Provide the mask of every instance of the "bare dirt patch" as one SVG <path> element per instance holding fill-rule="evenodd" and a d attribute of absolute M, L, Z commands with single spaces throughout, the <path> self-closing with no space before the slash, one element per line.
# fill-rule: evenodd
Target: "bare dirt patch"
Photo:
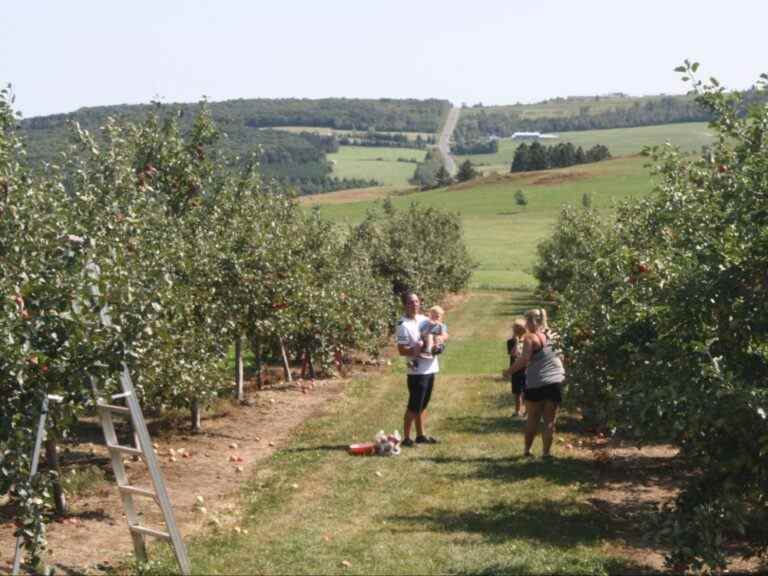
<path fill-rule="evenodd" d="M 375 200 L 384 198 L 393 194 L 397 195 L 401 192 L 412 192 L 412 188 L 405 189 L 401 186 L 379 186 L 363 188 L 349 189 L 326 193 L 303 196 L 299 199 L 299 203 L 306 206 L 325 205 L 342 204 Z"/>
<path fill-rule="evenodd" d="M 530 181 L 528 184 L 532 186 L 551 186 L 561 184 L 565 182 L 571 182 L 579 180 L 588 179 L 595 175 L 582 171 L 558 171 L 556 172 L 549 172 L 541 176 Z"/>
<path fill-rule="evenodd" d="M 152 435 L 179 527 L 185 540 L 208 524 L 236 517 L 239 491 L 243 484 L 256 473 L 260 465 L 275 451 L 286 445 L 291 432 L 304 421 L 324 413 L 328 404 L 343 393 L 343 379 L 285 384 L 262 390 L 251 390 L 246 404 L 228 403 L 203 419 L 204 433 L 192 435 L 182 430 L 163 430 Z M 133 547 L 116 485 L 114 481 L 101 483 L 86 495 L 69 498 L 70 516 L 49 525 L 48 533 L 49 549 L 47 560 L 58 571 L 66 573 L 93 573 L 107 569 L 110 564 L 132 555 Z M 15 542 L 8 507 L 0 513 L 0 573 L 10 573 Z M 83 458 L 111 472 L 103 440 L 74 447 L 81 462 Z M 163 529 L 162 517 L 157 506 L 140 498 L 135 498 L 145 525 Z M 143 462 L 129 461 L 127 465 L 131 485 L 150 487 L 151 482 Z M 204 512 L 195 501 L 202 496 Z M 65 464 L 63 474 L 71 468 Z"/>
<path fill-rule="evenodd" d="M 649 518 L 656 513 L 658 507 L 674 499 L 678 491 L 679 482 L 684 472 L 677 457 L 677 451 L 674 447 L 665 445 L 637 446 L 621 442 L 609 441 L 596 437 L 589 445 L 598 473 L 598 487 L 589 501 L 605 517 L 618 544 L 612 542 L 610 550 L 654 571 L 664 571 L 664 550 L 660 550 L 645 532 Z"/>
<path fill-rule="evenodd" d="M 581 449 L 589 451 L 597 469 L 598 488 L 593 493 L 589 501 L 593 507 L 601 513 L 615 538 L 606 550 L 629 559 L 653 573 L 665 572 L 664 556 L 667 551 L 659 548 L 648 531 L 651 518 L 656 515 L 660 506 L 672 502 L 679 492 L 683 480 L 690 472 L 678 456 L 678 450 L 672 445 L 647 445 L 639 446 L 633 443 L 608 439 L 596 436 L 585 441 Z M 729 571 L 741 573 L 760 573 L 760 563 L 756 560 L 747 560 L 735 554 L 729 558 Z"/>
<path fill-rule="evenodd" d="M 476 188 L 479 185 L 485 185 L 517 183 L 522 186 L 551 186 L 573 181 L 588 179 L 595 176 L 595 172 L 580 171 L 567 168 L 563 169 L 529 172 L 523 172 L 500 174 L 493 174 L 457 184 L 448 187 L 447 191 L 459 191 Z"/>

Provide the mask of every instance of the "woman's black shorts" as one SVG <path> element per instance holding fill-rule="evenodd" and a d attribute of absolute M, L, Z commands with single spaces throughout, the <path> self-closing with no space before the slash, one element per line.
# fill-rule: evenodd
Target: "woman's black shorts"
<path fill-rule="evenodd" d="M 431 374 L 408 374 L 407 379 L 409 393 L 408 410 L 414 413 L 420 413 L 426 409 L 430 400 L 433 388 L 435 373 Z"/>
<path fill-rule="evenodd" d="M 526 401 L 538 402 L 539 401 L 551 401 L 558 405 L 562 402 L 562 394 L 561 389 L 562 383 L 558 384 L 552 384 L 541 387 L 533 388 L 526 388 L 525 393 L 525 397 Z"/>
<path fill-rule="evenodd" d="M 512 374 L 511 378 L 512 390 L 513 394 L 517 395 L 521 394 L 525 391 L 526 381 L 526 375 L 525 370 L 520 370 Z"/>

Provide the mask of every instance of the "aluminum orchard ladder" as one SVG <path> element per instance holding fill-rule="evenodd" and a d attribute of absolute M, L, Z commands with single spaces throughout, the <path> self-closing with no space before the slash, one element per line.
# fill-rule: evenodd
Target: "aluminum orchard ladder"
<path fill-rule="evenodd" d="M 127 366 L 123 363 L 123 368 L 119 378 L 123 392 L 111 396 L 111 400 L 125 400 L 125 406 L 108 403 L 101 397 L 93 379 L 91 383 L 96 399 L 96 404 L 112 466 L 125 512 L 137 559 L 141 561 L 147 561 L 145 535 L 167 540 L 172 546 L 181 574 L 188 576 L 191 572 L 186 548 L 177 526 L 170 501 L 146 424 Z M 150 498 L 159 506 L 162 512 L 167 532 L 141 525 L 134 503 L 134 497 Z M 131 485 L 128 480 L 123 460 L 125 455 L 140 457 L 146 464 L 152 481 L 153 489 Z M 119 444 L 113 420 L 113 415 L 129 416 L 132 426 L 135 446 L 127 446 Z"/>
<path fill-rule="evenodd" d="M 64 399 L 58 395 L 46 395 L 43 400 L 38 424 L 32 456 L 29 479 L 32 480 L 37 473 L 39 462 L 41 449 L 46 433 L 46 423 L 47 419 L 49 402 L 60 402 Z M 21 566 L 22 548 L 23 540 L 22 536 L 17 536 L 12 572 L 13 576 L 18 575 Z"/>

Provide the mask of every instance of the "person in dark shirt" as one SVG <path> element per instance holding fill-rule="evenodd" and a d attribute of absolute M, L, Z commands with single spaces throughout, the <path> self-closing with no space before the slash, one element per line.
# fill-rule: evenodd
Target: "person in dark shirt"
<path fill-rule="evenodd" d="M 523 339 L 527 332 L 525 320 L 521 319 L 517 319 L 513 324 L 513 337 L 507 340 L 507 353 L 510 358 L 510 367 L 512 367 L 522 351 Z M 521 418 L 525 417 L 524 405 L 524 398 L 526 379 L 526 375 L 525 368 L 511 374 L 510 377 L 512 392 L 515 397 L 515 416 Z"/>

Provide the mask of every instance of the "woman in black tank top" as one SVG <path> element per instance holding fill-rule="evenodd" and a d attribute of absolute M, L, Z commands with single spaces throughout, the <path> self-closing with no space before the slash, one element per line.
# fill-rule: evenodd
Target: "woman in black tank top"
<path fill-rule="evenodd" d="M 561 360 L 551 347 L 545 332 L 546 328 L 546 313 L 541 309 L 532 309 L 525 314 L 526 322 L 529 332 L 524 338 L 523 351 L 521 355 L 505 374 L 514 372 L 522 368 L 526 368 L 526 395 L 525 399 L 527 416 L 525 434 L 524 457 L 532 456 L 531 449 L 540 422 L 543 418 L 544 428 L 542 435 L 543 447 L 542 454 L 543 458 L 549 458 L 554 435 L 558 407 L 562 400 L 561 386 L 565 376 Z"/>

